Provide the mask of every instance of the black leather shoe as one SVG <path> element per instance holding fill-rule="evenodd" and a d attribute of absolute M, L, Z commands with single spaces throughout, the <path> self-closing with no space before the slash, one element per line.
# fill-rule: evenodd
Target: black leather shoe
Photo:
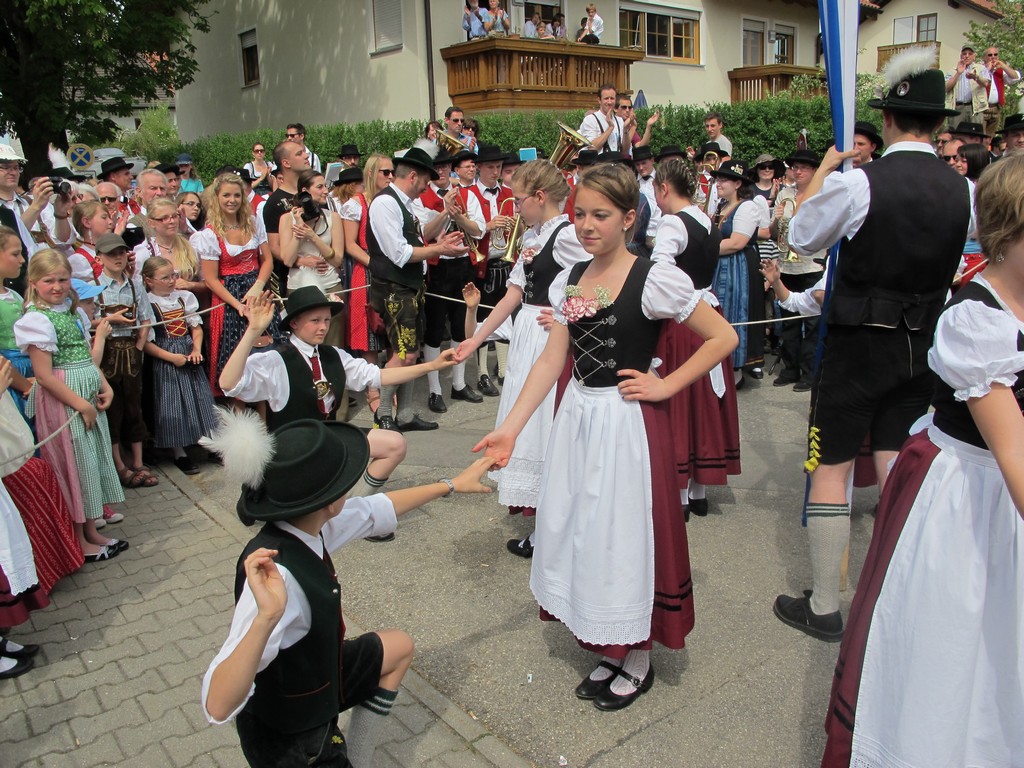
<path fill-rule="evenodd" d="M 480 375 L 479 385 L 480 392 L 484 395 L 490 397 L 496 397 L 500 395 L 499 391 L 495 386 L 488 375 Z"/>
<path fill-rule="evenodd" d="M 446 405 L 441 394 L 430 393 L 428 399 L 428 404 L 429 410 L 435 413 L 446 413 L 447 409 Z"/>
<path fill-rule="evenodd" d="M 706 498 L 702 499 L 698 499 L 688 498 L 688 511 L 695 516 L 704 517 L 708 516 L 708 502 Z"/>
<path fill-rule="evenodd" d="M 594 700 L 594 707 L 606 711 L 613 711 L 623 709 L 631 705 L 637 698 L 651 689 L 655 675 L 652 663 L 649 668 L 648 673 L 642 681 L 626 673 L 621 669 L 616 670 L 616 676 L 620 676 L 632 683 L 636 687 L 633 693 L 621 695 L 612 692 L 610 686 L 614 676 L 608 681 L 608 687 L 596 696 Z"/>
<path fill-rule="evenodd" d="M 438 423 L 427 421 L 423 419 L 417 414 L 412 419 L 407 422 L 398 423 L 398 430 L 402 432 L 421 431 L 429 431 L 438 429 Z"/>
<path fill-rule="evenodd" d="M 522 540 L 516 539 L 511 539 L 507 541 L 507 548 L 511 553 L 524 558 L 532 558 L 534 551 L 534 546 L 528 537 Z"/>
<path fill-rule="evenodd" d="M 799 379 L 792 376 L 788 376 L 784 374 L 780 374 L 773 382 L 773 387 L 779 387 L 791 385 L 797 383 Z"/>
<path fill-rule="evenodd" d="M 174 459 L 175 466 L 186 475 L 195 475 L 200 473 L 199 467 L 186 455 Z"/>
<path fill-rule="evenodd" d="M 802 379 L 795 383 L 793 389 L 794 392 L 807 392 L 812 389 L 812 385 L 807 381 Z"/>
<path fill-rule="evenodd" d="M 25 659 L 34 657 L 40 650 L 40 645 L 24 644 L 19 644 L 23 647 L 18 650 L 14 650 L 10 649 L 10 642 L 6 639 L 0 639 L 0 656 L 17 659 Z"/>
<path fill-rule="evenodd" d="M 0 679 L 8 679 L 17 677 L 27 672 L 33 668 L 35 661 L 31 658 L 18 658 L 13 668 L 0 672 Z"/>
<path fill-rule="evenodd" d="M 467 385 L 461 389 L 452 388 L 450 395 L 452 400 L 459 400 L 472 403 L 480 403 L 484 400 L 481 394 Z"/>
<path fill-rule="evenodd" d="M 827 642 L 840 642 L 843 636 L 843 623 L 840 611 L 820 615 L 813 612 L 810 607 L 810 591 L 805 591 L 802 597 L 792 597 L 785 595 L 779 595 L 773 606 L 773 612 L 782 622 L 803 632 L 817 639 Z"/>
<path fill-rule="evenodd" d="M 399 432 L 402 431 L 392 416 L 385 415 L 378 417 L 375 413 L 373 421 L 374 428 L 382 429 Z"/>
<path fill-rule="evenodd" d="M 611 676 L 599 681 L 591 679 L 589 675 L 582 680 L 580 684 L 576 687 L 574 692 L 577 697 L 583 700 L 593 700 L 607 688 L 615 677 L 615 673 L 621 668 L 613 665 L 605 661 L 600 661 L 597 666 L 607 669 L 613 673 Z"/>
<path fill-rule="evenodd" d="M 380 543 L 389 542 L 395 540 L 396 536 L 394 532 L 378 536 L 371 536 L 365 537 L 365 540 L 376 543 Z"/>
<path fill-rule="evenodd" d="M 753 379 L 758 380 L 762 380 L 764 377 L 764 373 L 762 367 L 754 367 L 749 370 L 749 374 Z"/>

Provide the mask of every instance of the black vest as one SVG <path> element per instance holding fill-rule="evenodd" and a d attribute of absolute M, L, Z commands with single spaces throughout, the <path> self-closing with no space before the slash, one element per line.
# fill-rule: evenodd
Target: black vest
<path fill-rule="evenodd" d="M 525 282 L 523 302 L 537 306 L 550 307 L 549 291 L 552 283 L 562 269 L 554 257 L 554 245 L 559 233 L 571 223 L 567 221 L 557 226 L 542 249 L 535 256 L 531 262 L 524 265 Z"/>
<path fill-rule="evenodd" d="M 936 376 L 937 385 L 932 403 L 935 409 L 933 423 L 945 433 L 958 440 L 988 450 L 987 446 L 970 413 L 966 402 L 959 401 L 955 398 L 953 388 Z M 979 301 L 986 306 L 1000 311 L 1004 311 L 990 291 L 980 283 L 972 281 L 963 286 L 946 306 L 947 308 L 964 301 Z M 1019 407 L 1024 411 L 1024 371 L 1020 371 L 1017 376 L 1013 390 Z M 1018 331 L 1016 345 L 1018 351 L 1024 351 L 1024 334 Z"/>
<path fill-rule="evenodd" d="M 373 279 L 399 284 L 417 291 L 423 284 L 424 278 L 422 263 L 409 261 L 404 267 L 399 267 L 385 255 L 374 235 L 372 227 L 368 220 L 366 230 L 367 249 L 370 257 L 370 271 Z M 389 185 L 378 194 L 391 196 L 398 204 L 403 216 L 403 235 L 406 241 L 415 248 L 424 246 L 417 223 L 396 192 Z"/>
<path fill-rule="evenodd" d="M 679 218 L 687 232 L 687 248 L 675 257 L 676 266 L 689 275 L 696 289 L 709 289 L 713 281 L 720 256 L 721 232 L 713 222 L 709 233 L 694 217 L 682 211 L 673 214 Z"/>
<path fill-rule="evenodd" d="M 926 152 L 907 151 L 890 154 L 861 168 L 869 181 L 870 199 L 867 217 L 854 238 L 842 240 L 832 290 L 828 299 L 827 322 L 851 326 L 868 325 L 890 328 L 902 327 L 931 335 L 962 254 L 970 220 L 970 198 L 967 180 Z"/>
<path fill-rule="evenodd" d="M 311 370 L 302 353 L 291 342 L 285 342 L 274 348 L 284 361 L 289 383 L 289 398 L 282 410 L 275 412 L 268 409 L 267 416 L 267 427 L 272 431 L 284 425 L 300 419 L 317 419 L 324 420 L 338 409 L 345 394 L 346 375 L 340 356 L 335 348 L 325 345 L 317 345 L 322 371 L 334 394 L 334 404 L 329 415 L 320 412 Z M 260 354 L 273 354 L 272 351 Z"/>
<path fill-rule="evenodd" d="M 277 732 L 297 733 L 333 720 L 342 709 L 341 664 L 341 647 L 344 631 L 339 583 L 322 560 L 303 542 L 269 522 L 246 546 L 236 565 L 235 594 L 236 603 L 241 595 L 245 579 L 244 563 L 247 556 L 260 547 L 279 550 L 275 562 L 285 567 L 300 585 L 310 604 L 311 626 L 306 636 L 289 648 L 280 650 L 274 661 L 255 677 L 255 690 L 244 709 Z"/>
<path fill-rule="evenodd" d="M 648 274 L 654 262 L 638 257 L 630 270 L 618 296 L 612 305 L 600 310 L 592 317 L 568 324 L 572 342 L 573 376 L 587 387 L 616 387 L 620 380 L 617 371 L 626 368 L 647 371 L 650 367 L 663 320 L 651 320 L 642 313 L 642 296 Z M 572 268 L 567 285 L 576 285 L 589 263 L 583 261 Z"/>

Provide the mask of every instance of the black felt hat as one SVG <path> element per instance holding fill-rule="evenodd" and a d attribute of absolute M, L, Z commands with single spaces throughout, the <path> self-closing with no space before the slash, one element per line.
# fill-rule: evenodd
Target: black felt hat
<path fill-rule="evenodd" d="M 572 162 L 573 165 L 580 167 L 588 167 L 598 163 L 598 154 L 595 150 L 582 149 L 576 156 Z"/>
<path fill-rule="evenodd" d="M 336 157 L 340 158 L 352 156 L 361 157 L 363 156 L 359 151 L 357 145 L 353 144 L 344 144 L 338 152 Z"/>
<path fill-rule="evenodd" d="M 752 183 L 749 174 L 749 170 L 744 162 L 737 160 L 730 160 L 721 166 L 718 170 L 712 171 L 710 175 L 715 178 L 724 178 L 739 181 L 745 183 Z"/>
<path fill-rule="evenodd" d="M 273 432 L 273 453 L 263 470 L 262 483 L 256 488 L 244 487 L 236 509 L 244 522 L 260 521 L 291 520 L 324 508 L 340 498 L 351 489 L 362 476 L 369 462 L 370 452 L 367 440 L 360 429 L 342 422 L 305 419 L 289 423 Z"/>
<path fill-rule="evenodd" d="M 996 133 L 1004 135 L 1011 132 L 1024 131 L 1024 114 L 1018 113 L 1006 117 L 1005 119 L 1003 128 Z"/>
<path fill-rule="evenodd" d="M 344 185 L 343 184 L 359 182 L 363 181 L 363 173 L 361 169 L 357 168 L 344 168 L 340 173 L 333 183 L 334 186 Z"/>
<path fill-rule="evenodd" d="M 437 181 L 440 177 L 433 167 L 433 156 L 419 146 L 414 146 L 400 155 L 396 154 L 392 159 L 393 163 L 397 165 L 401 164 L 410 165 L 429 174 L 432 180 Z"/>
<path fill-rule="evenodd" d="M 635 162 L 652 158 L 654 155 L 649 145 L 641 145 L 633 148 L 632 160 Z"/>
<path fill-rule="evenodd" d="M 456 154 L 450 157 L 450 161 L 454 167 L 468 160 L 477 161 L 477 155 L 471 150 L 459 150 Z"/>
<path fill-rule="evenodd" d="M 706 142 L 699 147 L 694 158 L 697 160 L 701 159 L 708 154 L 713 152 L 720 157 L 729 155 L 717 142 Z"/>
<path fill-rule="evenodd" d="M 292 319 L 307 311 L 323 307 L 328 307 L 333 317 L 344 309 L 344 303 L 339 301 L 332 301 L 316 286 L 305 286 L 289 292 L 280 321 L 285 328 L 290 328 Z"/>
<path fill-rule="evenodd" d="M 131 169 L 132 165 L 126 161 L 123 156 L 118 156 L 106 160 L 102 162 L 99 177 L 101 180 L 105 180 L 113 173 L 126 168 Z"/>
<path fill-rule="evenodd" d="M 502 149 L 496 145 L 486 144 L 479 144 L 475 159 L 478 164 L 495 161 L 504 161 L 506 155 Z"/>
<path fill-rule="evenodd" d="M 61 166 L 56 168 L 52 168 L 49 175 L 54 177 L 58 177 L 72 181 L 79 182 L 84 181 L 86 176 L 74 173 L 69 167 Z"/>
<path fill-rule="evenodd" d="M 762 154 L 756 158 L 751 169 L 752 175 L 762 165 L 770 165 L 773 171 L 773 178 L 780 178 L 785 175 L 786 167 L 784 163 L 770 154 Z"/>
<path fill-rule="evenodd" d="M 983 125 L 979 123 L 964 121 L 955 126 L 950 132 L 954 136 L 964 136 L 980 138 L 991 138 L 985 133 Z"/>
<path fill-rule="evenodd" d="M 887 64 L 883 72 L 887 87 L 880 97 L 868 100 L 868 106 L 877 109 L 939 117 L 944 116 L 949 117 L 956 116 L 959 112 L 946 108 L 945 76 L 940 70 L 933 68 L 937 53 L 933 47 L 912 47 L 893 57 Z"/>
<path fill-rule="evenodd" d="M 820 166 L 821 162 L 820 156 L 811 150 L 807 149 L 799 149 L 785 159 L 786 164 L 792 167 L 794 163 L 802 163 L 810 165 L 816 168 Z"/>
<path fill-rule="evenodd" d="M 854 128 L 853 134 L 863 136 L 876 145 L 876 148 L 881 149 L 884 143 L 874 124 L 867 121 L 856 121 Z"/>
<path fill-rule="evenodd" d="M 663 145 L 656 157 L 659 161 L 669 157 L 673 157 L 677 156 L 685 159 L 687 157 L 686 153 L 679 145 L 673 144 Z"/>

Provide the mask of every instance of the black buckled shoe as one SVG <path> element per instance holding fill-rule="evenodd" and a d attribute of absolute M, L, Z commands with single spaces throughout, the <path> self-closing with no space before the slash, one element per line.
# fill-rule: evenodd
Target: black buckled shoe
<path fill-rule="evenodd" d="M 41 646 L 30 644 L 21 644 L 20 650 L 13 650 L 10 648 L 11 642 L 5 638 L 0 638 L 0 656 L 17 659 L 33 658 L 40 650 Z"/>
<path fill-rule="evenodd" d="M 481 394 L 467 385 L 461 389 L 456 389 L 453 387 L 450 394 L 451 400 L 459 400 L 472 403 L 480 403 L 484 400 Z"/>
<path fill-rule="evenodd" d="M 441 394 L 430 393 L 428 399 L 428 406 L 429 410 L 435 413 L 446 413 L 448 410 Z"/>
<path fill-rule="evenodd" d="M 530 541 L 529 536 L 521 540 L 517 539 L 511 539 L 507 541 L 507 549 L 513 554 L 527 559 L 532 558 L 534 551 L 534 546 Z"/>
<path fill-rule="evenodd" d="M 495 386 L 488 375 L 485 374 L 480 376 L 479 385 L 480 392 L 484 395 L 490 397 L 496 397 L 500 395 L 499 391 Z"/>
<path fill-rule="evenodd" d="M 802 597 L 793 597 L 779 594 L 773 606 L 773 612 L 782 622 L 815 638 L 827 642 L 840 642 L 843 636 L 843 623 L 840 611 L 827 614 L 817 614 L 812 611 L 810 605 L 811 591 L 805 591 Z"/>
<path fill-rule="evenodd" d="M 417 414 L 407 422 L 400 422 L 397 426 L 399 431 L 403 432 L 422 431 L 429 431 L 438 429 L 438 424 L 435 422 L 426 421 Z"/>
<path fill-rule="evenodd" d="M 653 684 L 655 675 L 652 663 L 643 681 L 625 672 L 620 668 L 616 670 L 615 675 L 609 679 L 607 688 L 597 695 L 593 702 L 596 708 L 606 711 L 614 711 L 623 709 L 629 706 L 639 697 L 650 690 Z M 611 682 L 616 676 L 622 677 L 631 683 L 636 688 L 632 693 L 620 695 L 611 691 Z"/>
<path fill-rule="evenodd" d="M 7 670 L 0 672 L 0 679 L 9 679 L 17 677 L 31 670 L 34 666 L 34 658 L 17 658 L 14 666 Z"/>
<path fill-rule="evenodd" d="M 365 540 L 370 542 L 377 543 L 382 543 L 394 541 L 397 535 L 393 532 L 377 536 L 369 536 L 365 537 Z"/>
<path fill-rule="evenodd" d="M 702 499 L 694 499 L 688 497 L 688 512 L 695 516 L 704 517 L 708 516 L 708 502 L 706 498 Z"/>
<path fill-rule="evenodd" d="M 382 416 L 377 416 L 375 413 L 373 423 L 374 428 L 382 429 L 399 432 L 402 431 L 393 417 L 388 415 Z"/>
<path fill-rule="evenodd" d="M 601 680 L 593 680 L 589 675 L 583 679 L 579 685 L 575 688 L 574 692 L 577 698 L 584 700 L 593 700 L 607 688 L 615 677 L 615 673 L 621 668 L 602 660 L 598 665 L 599 668 L 604 668 L 613 673 L 608 677 Z"/>

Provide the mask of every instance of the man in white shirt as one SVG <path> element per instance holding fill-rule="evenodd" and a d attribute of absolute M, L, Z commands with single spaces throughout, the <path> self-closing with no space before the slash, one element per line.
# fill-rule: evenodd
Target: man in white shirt
<path fill-rule="evenodd" d="M 294 142 L 303 147 L 306 160 L 309 167 L 319 172 L 322 171 L 321 161 L 318 155 L 305 145 L 305 129 L 303 124 L 299 123 L 291 123 L 286 128 L 286 140 Z"/>
<path fill-rule="evenodd" d="M 991 83 L 991 74 L 982 63 L 976 61 L 976 52 L 969 43 L 962 46 L 959 62 L 956 68 L 947 75 L 945 86 L 948 109 L 957 111 L 956 118 L 950 121 L 950 125 L 978 120 L 989 105 L 988 93 Z"/>
<path fill-rule="evenodd" d="M 647 198 L 651 208 L 651 215 L 646 234 L 649 247 L 653 247 L 654 237 L 661 219 L 662 215 L 655 198 L 655 174 L 653 153 L 649 145 L 641 145 L 634 148 L 633 163 L 641 193 Z"/>
<path fill-rule="evenodd" d="M 604 25 L 603 20 L 597 13 L 596 4 L 590 3 L 586 9 L 587 17 L 579 36 L 577 42 L 595 45 L 599 43 L 604 30 Z"/>
<path fill-rule="evenodd" d="M 522 36 L 525 38 L 538 38 L 538 28 L 541 22 L 541 17 L 539 13 L 535 13 L 532 17 L 525 22 Z"/>
<path fill-rule="evenodd" d="M 589 140 L 592 148 L 599 153 L 607 151 L 622 151 L 626 131 L 623 119 L 615 115 L 615 107 L 617 95 L 615 86 L 611 84 L 606 84 L 601 86 L 598 92 L 599 101 L 598 110 L 588 112 L 579 127 L 579 133 Z"/>
<path fill-rule="evenodd" d="M 1021 80 L 1021 73 L 1001 60 L 999 49 L 994 46 L 989 46 L 984 53 L 984 65 L 992 76 L 990 85 L 988 89 L 988 106 L 982 116 L 985 133 L 993 137 L 998 129 L 1005 101 L 1006 88 L 1017 83 Z"/>

